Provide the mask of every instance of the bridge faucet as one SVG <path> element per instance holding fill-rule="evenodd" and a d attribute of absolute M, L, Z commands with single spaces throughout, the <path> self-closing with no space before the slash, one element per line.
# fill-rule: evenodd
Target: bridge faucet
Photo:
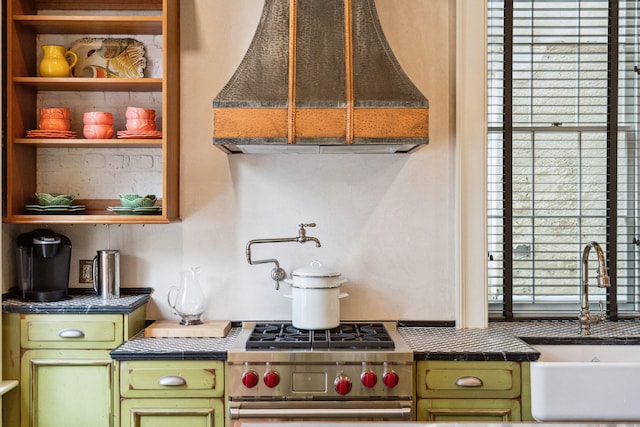
<path fill-rule="evenodd" d="M 306 243 L 306 242 L 311 241 L 315 242 L 317 248 L 321 246 L 320 241 L 316 238 L 307 236 L 305 227 L 315 227 L 316 223 L 309 223 L 307 224 L 299 224 L 298 237 L 286 238 L 256 239 L 249 241 L 246 247 L 246 256 L 247 260 L 250 265 L 266 263 L 274 263 L 275 265 L 271 272 L 271 277 L 276 283 L 275 287 L 278 291 L 280 281 L 284 280 L 286 276 L 286 271 L 280 267 L 279 262 L 275 259 L 253 260 L 251 258 L 251 245 L 259 243 L 269 243 L 292 242 Z"/>
<path fill-rule="evenodd" d="M 591 335 L 590 325 L 598 322 L 606 320 L 602 299 L 600 302 L 600 314 L 591 314 L 589 309 L 588 288 L 588 259 L 591 247 L 595 249 L 597 255 L 598 265 L 597 285 L 601 288 L 610 287 L 609 277 L 607 273 L 604 253 L 598 243 L 592 241 L 585 246 L 582 256 L 582 272 L 581 295 L 581 310 L 578 318 L 579 322 L 579 334 Z"/>

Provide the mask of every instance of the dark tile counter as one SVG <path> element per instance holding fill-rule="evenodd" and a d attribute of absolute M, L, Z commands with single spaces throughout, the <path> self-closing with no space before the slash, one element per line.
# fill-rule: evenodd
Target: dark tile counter
<path fill-rule="evenodd" d="M 10 293 L 3 296 L 2 307 L 3 313 L 37 314 L 128 314 L 134 311 L 138 308 L 148 303 L 152 292 L 152 288 L 126 288 L 121 290 L 121 297 L 103 301 L 100 296 L 91 293 L 80 291 L 70 294 L 70 298 L 66 300 L 51 302 L 41 302 L 23 301 L 14 297 Z"/>
<path fill-rule="evenodd" d="M 143 331 L 130 340 L 124 343 L 110 353 L 113 360 L 226 360 L 228 351 L 242 328 L 233 326 L 224 338 L 146 338 Z"/>
<path fill-rule="evenodd" d="M 606 322 L 592 326 L 592 336 L 582 336 L 578 334 L 578 321 L 562 321 L 489 322 L 489 328 L 465 329 L 458 329 L 451 327 L 399 327 L 398 331 L 413 351 L 415 360 L 521 361 L 536 361 L 541 355 L 529 344 L 591 344 L 640 345 L 640 322 L 636 321 Z"/>
<path fill-rule="evenodd" d="M 490 322 L 488 328 L 456 329 L 451 322 L 431 323 L 427 326 L 415 326 L 402 323 L 397 330 L 413 351 L 415 360 L 521 361 L 536 361 L 541 355 L 530 345 L 541 344 L 595 344 L 640 345 L 640 321 L 606 322 L 592 326 L 592 336 L 578 336 L 578 321 L 540 321 Z M 226 360 L 227 353 L 240 331 L 240 323 L 236 322 L 225 338 L 146 338 L 142 332 L 112 351 L 111 356 L 117 360 Z M 86 293 L 73 294 L 69 300 L 43 303 L 23 302 L 6 294 L 3 299 L 3 313 L 71 314 L 128 314 L 149 301 L 152 290 L 148 288 L 123 289 L 121 298 L 103 302 L 99 296 Z"/>

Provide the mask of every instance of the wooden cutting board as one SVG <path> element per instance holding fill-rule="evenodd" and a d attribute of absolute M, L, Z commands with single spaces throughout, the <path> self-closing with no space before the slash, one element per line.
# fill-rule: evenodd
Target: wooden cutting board
<path fill-rule="evenodd" d="M 204 320 L 202 324 L 198 325 L 180 325 L 178 320 L 158 320 L 146 328 L 144 333 L 145 337 L 225 337 L 231 327 L 231 321 L 209 320 Z"/>

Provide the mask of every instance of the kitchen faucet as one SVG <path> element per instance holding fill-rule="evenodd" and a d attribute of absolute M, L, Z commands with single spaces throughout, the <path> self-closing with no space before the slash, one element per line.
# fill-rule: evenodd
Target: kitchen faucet
<path fill-rule="evenodd" d="M 590 335 L 591 333 L 590 326 L 594 323 L 598 323 L 606 319 L 602 299 L 600 302 L 600 314 L 591 314 L 589 309 L 588 290 L 588 259 L 591 247 L 595 249 L 598 261 L 598 267 L 597 284 L 599 288 L 610 287 L 609 277 L 606 270 L 606 263 L 604 254 L 598 243 L 593 241 L 585 246 L 582 256 L 582 272 L 581 295 L 581 310 L 578 318 L 579 322 L 579 334 Z"/>
<path fill-rule="evenodd" d="M 284 280 L 286 276 L 285 270 L 280 267 L 279 262 L 275 259 L 253 260 L 251 258 L 251 245 L 259 243 L 269 243 L 292 242 L 306 243 L 306 242 L 311 241 L 315 242 L 317 247 L 321 246 L 320 241 L 316 238 L 307 236 L 305 227 L 315 227 L 316 223 L 310 223 L 306 224 L 299 224 L 298 237 L 286 238 L 256 239 L 249 241 L 246 247 L 246 256 L 247 260 L 250 265 L 266 263 L 274 263 L 275 265 L 271 272 L 271 277 L 276 283 L 276 290 L 278 290 L 280 281 Z"/>

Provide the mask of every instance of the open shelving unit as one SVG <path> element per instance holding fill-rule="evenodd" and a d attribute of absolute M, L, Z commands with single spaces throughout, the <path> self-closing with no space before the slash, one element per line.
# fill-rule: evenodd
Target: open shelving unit
<path fill-rule="evenodd" d="M 53 224 L 57 223 L 158 224 L 179 220 L 179 68 L 180 46 L 179 39 L 180 7 L 179 0 L 8 0 L 6 31 L 7 53 L 7 103 L 6 107 L 7 119 L 5 147 L 6 152 L 4 223 Z M 73 203 L 86 205 L 86 210 L 69 214 L 35 214 L 26 212 L 25 206 L 34 203 L 36 190 L 46 186 L 46 182 L 38 182 L 38 169 L 37 152 L 42 149 L 90 149 L 113 148 L 126 150 L 130 148 L 159 150 L 161 154 L 162 172 L 158 188 L 162 188 L 158 203 L 162 205 L 162 213 L 158 215 L 120 215 L 107 210 L 108 206 L 120 205 L 120 201 L 82 194 Z M 158 92 L 162 138 L 154 139 L 83 139 L 81 129 L 77 132 L 80 137 L 71 139 L 35 138 L 25 137 L 28 130 L 38 128 L 38 95 L 44 92 Z M 158 77 L 124 78 L 38 77 L 38 41 L 41 37 L 64 35 L 127 37 L 131 35 L 160 36 L 162 41 L 161 58 L 153 58 L 161 63 L 162 76 Z M 114 197 L 119 189 L 113 189 Z"/>

